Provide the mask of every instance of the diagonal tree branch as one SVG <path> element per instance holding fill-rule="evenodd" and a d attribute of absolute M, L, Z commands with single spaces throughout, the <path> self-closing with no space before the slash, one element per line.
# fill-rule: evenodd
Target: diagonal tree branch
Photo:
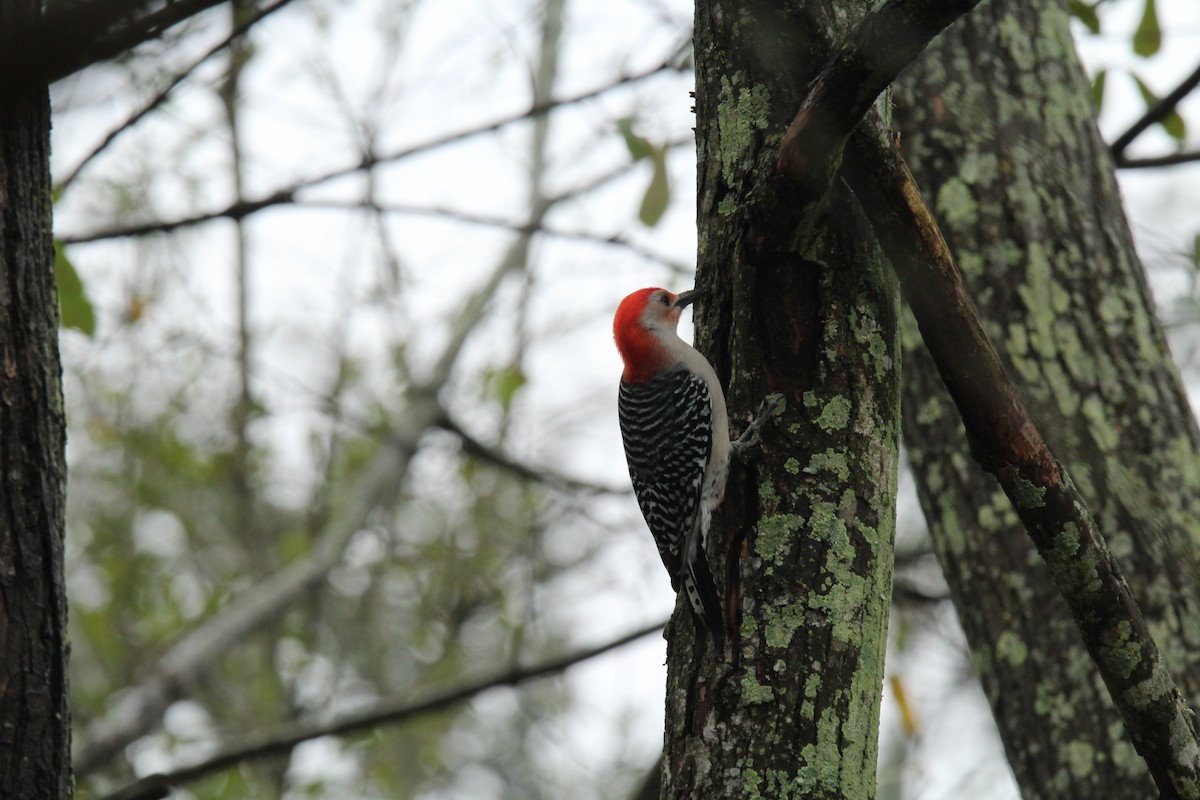
<path fill-rule="evenodd" d="M 227 0 L 175 0 L 161 4 L 147 0 L 84 0 L 84 2 L 63 2 L 50 4 L 42 15 L 28 20 L 25 24 L 12 26 L 0 35 L 0 99 L 28 85 L 50 83 L 98 62 L 110 59 L 140 44 L 159 37 L 173 26 Z"/>
<path fill-rule="evenodd" d="M 876 116 L 852 135 L 843 170 L 895 271 L 932 357 L 964 421 L 975 459 L 1001 483 L 1061 592 L 1138 751 L 1145 760 L 1163 798 L 1195 798 L 1200 781 L 1200 753 L 1192 713 L 1175 684 L 1120 571 L 1085 502 L 1062 465 L 1056 461 L 1030 417 L 987 336 L 947 246 L 906 165 L 891 146 Z"/>
<path fill-rule="evenodd" d="M 189 686 L 216 660 L 244 641 L 249 634 L 284 613 L 292 603 L 316 585 L 340 562 L 347 542 L 366 524 L 373 510 L 391 504 L 404 478 L 422 432 L 437 423 L 440 410 L 432 396 L 414 393 L 397 423 L 399 427 L 380 447 L 355 484 L 355 489 L 339 498 L 320 534 L 312 552 L 239 596 L 224 611 L 203 623 L 177 643 L 149 670 L 148 676 L 135 687 L 122 693 L 105 715 L 89 726 L 74 758 L 76 775 L 82 777 L 97 769 L 114 754 L 156 726 L 167 706 L 186 693 Z"/>
<path fill-rule="evenodd" d="M 1127 148 L 1141 133 L 1162 120 L 1173 111 L 1183 99 L 1200 85 L 1200 64 L 1194 71 L 1189 75 L 1175 88 L 1152 106 L 1122 134 L 1110 144 L 1110 150 L 1118 166 L 1129 166 L 1124 161 L 1124 155 Z"/>
<path fill-rule="evenodd" d="M 263 19 L 291 3 L 293 0 L 275 0 L 271 4 L 255 10 L 232 29 L 229 34 L 185 68 L 176 74 L 158 91 L 154 97 L 113 130 L 74 167 L 69 174 L 56 185 L 55 190 L 62 191 L 76 179 L 83 169 L 123 133 L 133 127 L 147 115 L 156 109 L 170 96 L 171 92 L 192 75 L 200 66 L 238 40 L 252 27 Z"/>
<path fill-rule="evenodd" d="M 842 46 L 829 48 L 833 55 L 809 88 L 805 99 L 780 143 L 776 169 L 795 183 L 808 186 L 827 186 L 836 167 L 839 153 L 848 136 L 877 98 L 891 83 L 903 68 L 913 61 L 937 34 L 979 4 L 980 0 L 889 0 L 884 5 L 864 18 Z"/>
<path fill-rule="evenodd" d="M 632 491 L 631 487 L 624 489 L 587 482 L 561 475 L 516 461 L 497 449 L 482 442 L 467 432 L 447 414 L 440 427 L 458 437 L 462 445 L 463 451 L 479 459 L 508 472 L 522 480 L 543 485 L 565 493 L 591 495 L 629 495 Z"/>
<path fill-rule="evenodd" d="M 172 771 L 145 777 L 107 796 L 103 800 L 155 800 L 167 796 L 169 790 L 247 761 L 285 754 L 302 742 L 324 736 L 346 736 L 386 725 L 394 725 L 451 708 L 493 688 L 519 685 L 529 681 L 561 673 L 573 666 L 624 646 L 661 630 L 665 623 L 658 622 L 604 643 L 526 667 L 516 667 L 502 674 L 474 681 L 452 689 L 434 692 L 417 701 L 409 697 L 384 699 L 370 703 L 369 709 L 342 714 L 330 720 L 290 723 L 245 735 L 205 760 Z"/>

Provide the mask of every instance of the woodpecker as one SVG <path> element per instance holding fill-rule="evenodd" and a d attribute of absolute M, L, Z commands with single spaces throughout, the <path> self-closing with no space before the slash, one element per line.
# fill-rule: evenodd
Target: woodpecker
<path fill-rule="evenodd" d="M 644 288 L 624 297 L 614 317 L 614 337 L 624 363 L 618 398 L 619 421 L 634 493 L 676 592 L 683 588 L 698 624 L 710 633 L 719 658 L 724 651 L 724 628 L 722 610 L 704 550 L 712 513 L 723 499 L 731 449 L 725 399 L 715 371 L 706 359 L 676 334 L 681 312 L 699 296 L 698 290 L 674 294 L 660 288 Z M 703 649 L 703 633 L 698 631 L 697 652 Z"/>

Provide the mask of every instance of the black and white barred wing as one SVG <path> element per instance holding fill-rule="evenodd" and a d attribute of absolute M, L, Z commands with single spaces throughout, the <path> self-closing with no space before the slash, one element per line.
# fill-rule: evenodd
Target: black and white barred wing
<path fill-rule="evenodd" d="M 619 419 L 632 483 L 638 503 L 671 578 L 673 588 L 678 591 L 681 577 L 680 560 L 686 537 L 696 523 L 705 471 L 711 448 L 711 396 L 703 380 L 688 370 L 680 368 L 668 371 L 644 383 L 621 382 L 618 401 Z"/>

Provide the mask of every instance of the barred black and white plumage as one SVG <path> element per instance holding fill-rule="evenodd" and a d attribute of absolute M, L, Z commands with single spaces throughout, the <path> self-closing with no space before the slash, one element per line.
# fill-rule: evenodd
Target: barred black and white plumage
<path fill-rule="evenodd" d="M 704 551 L 708 510 L 703 507 L 702 496 L 712 448 L 712 399 L 706 383 L 697 375 L 680 365 L 640 384 L 621 380 L 618 401 L 619 420 L 634 493 L 676 591 L 684 589 L 692 609 L 711 634 L 719 652 L 723 651 L 724 637 L 721 607 Z"/>
<path fill-rule="evenodd" d="M 704 551 L 712 513 L 722 501 L 731 451 L 724 395 L 715 371 L 705 358 L 678 336 L 677 327 L 681 312 L 701 293 L 694 290 L 676 295 L 657 287 L 634 291 L 622 301 L 614 318 L 614 338 L 625 364 L 619 391 L 619 418 L 632 484 L 639 504 L 676 590 L 685 594 L 699 626 L 710 631 L 719 659 L 724 653 L 724 628 L 721 604 Z M 704 636 L 697 632 L 697 658 L 704 648 Z"/>

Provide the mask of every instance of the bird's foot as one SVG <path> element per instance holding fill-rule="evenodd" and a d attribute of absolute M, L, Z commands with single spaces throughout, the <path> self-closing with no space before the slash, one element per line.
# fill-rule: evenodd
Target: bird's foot
<path fill-rule="evenodd" d="M 760 405 L 755 418 L 735 441 L 731 443 L 732 454 L 739 459 L 743 458 L 743 453 L 758 444 L 760 440 L 761 429 L 768 419 L 781 413 L 786 405 L 782 394 L 774 393 L 765 398 Z"/>

